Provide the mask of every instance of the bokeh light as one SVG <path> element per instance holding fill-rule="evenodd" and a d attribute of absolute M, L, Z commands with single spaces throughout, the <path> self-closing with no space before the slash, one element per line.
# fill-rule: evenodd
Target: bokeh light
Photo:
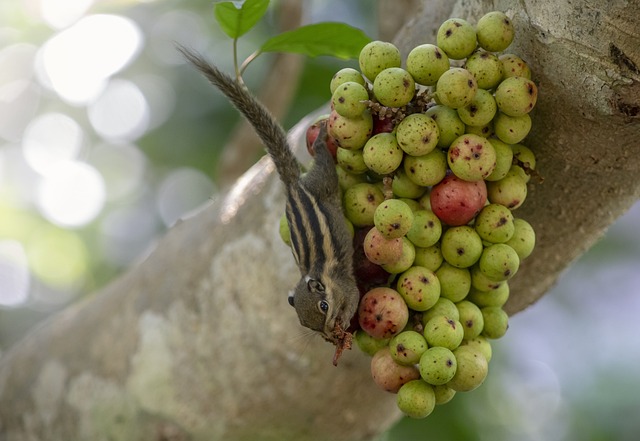
<path fill-rule="evenodd" d="M 34 196 L 40 176 L 37 173 L 26 161 L 23 150 L 20 146 L 11 144 L 0 147 L 0 200 L 10 204 L 15 207 L 32 207 Z M 7 214 L 4 211 L 0 219 Z"/>
<path fill-rule="evenodd" d="M 76 233 L 50 225 L 42 225 L 31 234 L 27 242 L 26 251 L 30 268 L 33 274 L 50 287 L 60 290 L 69 291 L 68 297 L 76 289 L 80 287 L 85 277 L 88 263 L 88 252 L 83 242 Z"/>
<path fill-rule="evenodd" d="M 150 74 L 135 77 L 135 82 L 144 96 L 148 105 L 149 112 L 148 119 L 148 130 L 152 130 L 159 127 L 167 121 L 172 114 L 174 110 L 176 102 L 176 92 L 172 84 L 164 78 L 158 75 Z"/>
<path fill-rule="evenodd" d="M 141 189 L 143 185 L 145 172 L 147 165 L 147 161 L 144 155 L 135 145 L 126 143 L 120 144 L 108 143 L 104 143 L 92 149 L 87 161 L 98 170 L 105 181 L 106 197 L 107 201 L 116 201 L 129 195 L 137 190 Z"/>
<path fill-rule="evenodd" d="M 31 122 L 24 132 L 22 141 L 23 153 L 28 164 L 40 174 L 45 175 L 61 161 L 67 161 L 76 159 L 82 147 L 84 134 L 82 129 L 76 121 L 66 115 L 58 113 L 48 113 L 39 116 Z"/>
<path fill-rule="evenodd" d="M 17 306 L 23 303 L 28 299 L 30 286 L 30 276 L 26 254 L 24 249 L 21 243 L 15 240 L 0 240 L 0 307 L 12 307 Z"/>
<path fill-rule="evenodd" d="M 86 224 L 94 219 L 103 208 L 106 197 L 104 180 L 95 168 L 85 163 L 74 161 L 64 161 L 56 164 L 42 180 L 39 185 L 37 197 L 37 204 L 43 216 L 53 223 L 61 226 L 72 227 L 78 227 Z"/>
<path fill-rule="evenodd" d="M 145 133 L 149 120 L 149 110 L 147 102 L 137 85 L 128 80 L 113 79 L 106 87 L 98 98 L 88 106 L 89 119 L 96 132 L 106 139 L 125 140 L 133 140 Z"/>
<path fill-rule="evenodd" d="M 72 24 L 83 16 L 91 6 L 93 4 L 93 0 L 66 0 L 62 2 L 58 0 L 40 0 L 41 14 L 44 21 L 53 28 L 57 29 L 61 29 Z"/>
<path fill-rule="evenodd" d="M 39 88 L 31 80 L 34 70 L 34 60 L 38 49 L 35 45 L 21 42 L 0 49 L 0 137 L 7 141 L 18 142 L 25 127 L 35 115 L 41 96 Z"/>
<path fill-rule="evenodd" d="M 105 86 L 108 78 L 119 71 L 134 59 L 142 47 L 142 34 L 137 25 L 130 19 L 116 15 L 98 14 L 83 18 L 72 26 L 56 34 L 44 44 L 41 50 L 41 59 L 39 77 L 46 86 L 50 87 L 63 99 L 71 103 L 78 104 L 86 103 L 98 96 Z"/>

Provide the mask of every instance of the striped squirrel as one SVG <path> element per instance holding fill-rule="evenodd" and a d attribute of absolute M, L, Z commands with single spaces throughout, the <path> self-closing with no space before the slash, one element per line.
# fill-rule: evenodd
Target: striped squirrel
<path fill-rule="evenodd" d="M 353 270 L 353 246 L 351 236 L 347 229 L 343 213 L 337 175 L 333 158 L 326 145 L 327 127 L 323 123 L 314 144 L 315 158 L 313 167 L 306 175 L 301 174 L 300 167 L 287 141 L 286 132 L 263 105 L 247 91 L 244 86 L 206 61 L 202 56 L 183 47 L 177 47 L 187 60 L 202 72 L 208 80 L 224 94 L 253 126 L 274 162 L 286 193 L 286 218 L 290 229 L 292 251 L 302 277 L 289 295 L 289 303 L 294 307 L 302 325 L 319 333 L 322 337 L 336 345 L 335 364 L 343 349 L 351 347 L 351 335 L 347 330 L 358 306 L 359 294 Z"/>

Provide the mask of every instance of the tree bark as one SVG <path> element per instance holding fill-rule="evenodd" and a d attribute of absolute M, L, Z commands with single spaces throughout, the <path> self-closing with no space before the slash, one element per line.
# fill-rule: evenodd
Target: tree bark
<path fill-rule="evenodd" d="M 171 229 L 149 257 L 97 294 L 51 318 L 0 357 L 0 440 L 91 440 L 124 439 L 167 440 L 327 440 L 365 440 L 382 431 L 398 418 L 394 396 L 377 390 L 370 379 L 368 358 L 356 350 L 346 352 L 337 368 L 331 365 L 333 347 L 302 329 L 284 297 L 299 277 L 289 250 L 278 238 L 278 221 L 284 206 L 282 189 L 269 160 L 264 158 L 212 205 Z M 512 16 L 519 34 L 510 50 L 528 60 L 540 89 L 533 130 L 526 143 L 536 152 L 543 183 L 532 181 L 527 202 L 515 214 L 530 221 L 539 235 L 537 247 L 513 280 L 508 309 L 513 314 L 537 300 L 576 257 L 589 248 L 615 219 L 625 212 L 640 195 L 638 138 L 640 134 L 640 50 L 638 2 L 551 2 L 547 0 L 500 1 L 460 0 L 451 14 L 474 21 L 489 10 L 500 9 Z M 451 11 L 446 0 L 427 3 L 396 41 L 405 55 L 416 44 L 435 40 L 429 34 Z M 301 140 L 304 120 L 291 136 Z"/>

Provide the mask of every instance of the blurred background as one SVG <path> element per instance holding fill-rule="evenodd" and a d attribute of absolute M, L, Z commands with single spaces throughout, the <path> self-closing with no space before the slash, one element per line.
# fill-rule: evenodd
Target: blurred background
<path fill-rule="evenodd" d="M 239 116 L 176 54 L 175 42 L 197 49 L 228 71 L 232 71 L 232 41 L 215 25 L 211 0 L 15 0 L 0 2 L 0 354 L 45 317 L 103 286 L 146 253 L 167 228 L 218 194 L 228 181 L 222 149 L 229 141 Z M 640 311 L 640 204 L 636 204 L 590 252 L 577 261 L 541 301 L 513 317 L 508 335 L 495 343 L 490 375 L 482 387 L 436 409 L 426 421 L 403 420 L 379 439 L 385 441 L 416 439 L 505 440 L 635 440 L 640 432 L 640 335 L 634 322 Z M 265 39 L 290 25 L 339 20 L 360 28 L 373 38 L 388 38 L 378 24 L 380 14 L 370 1 L 306 0 L 299 3 L 295 20 L 284 15 L 286 1 L 277 1 L 257 27 L 241 38 L 238 48 L 240 60 L 250 55 Z M 335 70 L 357 63 L 323 57 L 299 60 L 299 78 L 283 86 L 291 90 L 291 100 L 279 116 L 287 128 L 329 99 L 328 83 Z M 244 79 L 253 90 L 259 89 L 277 57 L 266 53 L 248 67 Z M 247 159 L 256 160 L 261 153 L 257 148 Z"/>

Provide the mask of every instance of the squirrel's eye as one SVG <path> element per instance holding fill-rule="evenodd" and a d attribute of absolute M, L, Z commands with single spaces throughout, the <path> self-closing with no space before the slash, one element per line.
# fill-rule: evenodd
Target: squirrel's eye
<path fill-rule="evenodd" d="M 314 292 L 318 292 L 322 293 L 326 290 L 323 284 L 317 280 L 313 279 L 309 279 L 307 283 L 307 284 L 309 291 Z"/>
<path fill-rule="evenodd" d="M 329 308 L 329 305 L 327 301 L 326 300 L 322 300 L 318 302 L 318 306 L 321 311 L 322 312 L 326 314 Z"/>

